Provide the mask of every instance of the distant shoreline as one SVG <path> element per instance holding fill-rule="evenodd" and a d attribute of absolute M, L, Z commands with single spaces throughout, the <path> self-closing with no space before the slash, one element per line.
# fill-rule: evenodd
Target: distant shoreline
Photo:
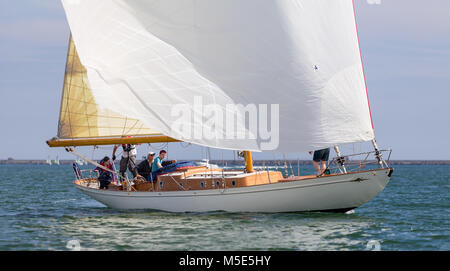
<path fill-rule="evenodd" d="M 450 160 L 392 160 L 388 163 L 391 165 L 450 165 Z M 0 160 L 0 165 L 46 165 L 46 160 Z M 243 160 L 211 160 L 210 163 L 213 164 L 224 165 L 222 164 L 235 165 L 243 165 Z M 265 164 L 266 166 L 277 165 L 277 164 L 282 165 L 285 161 L 276 160 L 278 161 L 270 160 L 255 160 L 253 165 L 259 166 Z M 311 160 L 287 160 L 287 162 L 293 165 L 297 165 L 299 163 L 302 165 L 308 165 L 312 164 Z M 60 165 L 71 165 L 75 160 L 60 160 Z M 195 159 L 191 161 L 196 161 Z"/>

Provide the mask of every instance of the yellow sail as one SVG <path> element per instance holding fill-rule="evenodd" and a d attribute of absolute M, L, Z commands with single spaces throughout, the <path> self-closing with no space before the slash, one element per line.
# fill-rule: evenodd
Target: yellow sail
<path fill-rule="evenodd" d="M 99 145 L 105 145 L 123 143 L 141 143 L 164 142 L 171 142 L 176 141 L 161 134 L 147 127 L 139 120 L 128 118 L 110 110 L 99 108 L 96 103 L 88 82 L 87 73 L 79 58 L 75 45 L 71 36 L 68 51 L 67 60 L 61 105 L 57 137 L 47 142 L 52 147 Z"/>

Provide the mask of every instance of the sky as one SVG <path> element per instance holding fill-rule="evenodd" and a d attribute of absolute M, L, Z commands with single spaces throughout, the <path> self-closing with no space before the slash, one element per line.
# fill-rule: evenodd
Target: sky
<path fill-rule="evenodd" d="M 393 148 L 392 159 L 407 160 L 450 160 L 450 0 L 355 0 L 358 28 L 371 108 L 377 141 L 381 148 Z M 62 149 L 49 149 L 45 142 L 56 135 L 68 41 L 70 32 L 60 0 L 0 0 L 0 141 L 0 159 L 41 159 L 52 158 L 69 159 L 73 158 Z M 175 143 L 169 146 L 170 159 L 196 159 L 205 158 L 207 149 Z M 94 152 L 92 148 L 81 148 L 82 153 L 92 158 L 110 154 L 110 148 L 104 147 Z M 211 159 L 233 159 L 235 153 L 212 150 Z M 280 159 L 282 154 L 254 154 L 254 159 Z M 141 154 L 164 147 L 158 145 L 150 147 L 146 145 L 138 147 Z M 305 152 L 286 156 L 292 159 L 310 159 Z M 344 146 L 345 151 L 360 150 L 368 145 Z"/>

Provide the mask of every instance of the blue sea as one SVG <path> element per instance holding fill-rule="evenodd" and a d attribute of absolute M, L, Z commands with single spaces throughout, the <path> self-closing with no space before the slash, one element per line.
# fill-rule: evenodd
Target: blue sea
<path fill-rule="evenodd" d="M 395 172 L 386 189 L 372 201 L 347 214 L 309 213 L 226 213 L 222 212 L 178 214 L 146 211 L 128 212 L 112 210 L 84 195 L 73 186 L 73 171 L 70 165 L 53 166 L 43 165 L 0 165 L 0 250 L 68 250 L 72 249 L 91 250 L 267 250 L 358 250 L 450 250 L 450 223 L 449 219 L 450 195 L 450 166 L 403 166 L 394 166 Z M 306 171 L 312 171 L 311 167 L 306 167 Z"/>

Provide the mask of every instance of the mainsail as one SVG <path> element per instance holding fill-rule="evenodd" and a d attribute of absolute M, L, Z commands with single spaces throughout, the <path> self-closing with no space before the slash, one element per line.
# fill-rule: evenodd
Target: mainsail
<path fill-rule="evenodd" d="M 85 72 L 76 71 L 79 75 L 74 84 L 66 82 L 71 91 L 64 95 L 59 132 L 60 137 L 87 137 L 109 135 L 129 135 L 152 134 L 154 129 L 167 136 L 201 145 L 227 149 L 264 150 L 260 143 L 266 139 L 260 134 L 243 139 L 226 137 L 228 125 L 214 124 L 215 137 L 190 137 L 173 128 L 179 119 L 172 109 L 185 104 L 193 116 L 182 123 L 194 132 L 204 129 L 206 116 L 193 105 L 199 100 L 204 105 L 215 105 L 225 113 L 229 104 L 279 105 L 279 123 L 271 128 L 277 129 L 277 145 L 270 150 L 284 152 L 295 152 L 312 150 L 342 144 L 372 140 L 374 136 L 364 78 L 352 0 L 114 0 L 62 0 L 81 61 L 86 68 Z M 241 111 L 235 128 L 238 134 L 251 134 L 242 119 L 246 111 Z M 73 108 L 63 104 L 69 100 L 80 102 Z M 75 77 L 71 69 L 71 81 Z"/>

